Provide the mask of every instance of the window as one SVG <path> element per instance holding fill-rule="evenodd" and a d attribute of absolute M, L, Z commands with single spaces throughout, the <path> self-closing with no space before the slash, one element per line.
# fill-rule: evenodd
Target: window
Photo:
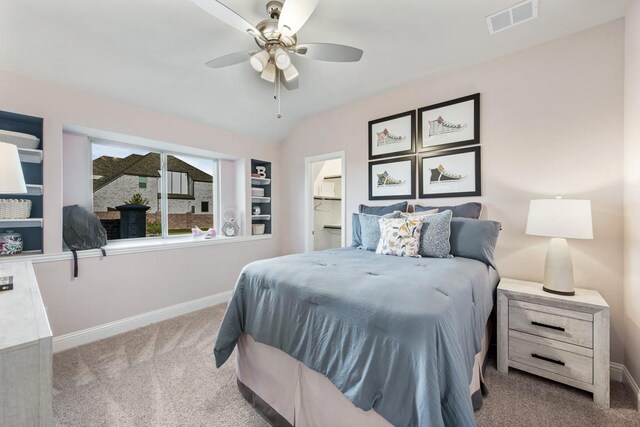
<path fill-rule="evenodd" d="M 215 186 L 217 163 L 216 159 L 150 150 L 144 148 L 101 142 L 92 142 L 93 210 L 107 230 L 109 240 L 133 238 L 158 237 L 191 234 L 191 228 L 198 227 L 204 231 L 215 226 L 212 205 L 216 201 Z"/>

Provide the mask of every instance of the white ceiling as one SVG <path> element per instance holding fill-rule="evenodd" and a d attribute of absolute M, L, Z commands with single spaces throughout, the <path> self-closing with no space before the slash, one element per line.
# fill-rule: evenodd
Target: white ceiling
<path fill-rule="evenodd" d="M 213 58 L 256 46 L 251 38 L 220 22 L 187 0 L 0 0 L 0 67 L 36 78 L 82 89 L 132 104 L 247 134 L 261 140 L 279 143 L 299 119 L 419 78 L 464 67 L 579 31 L 623 16 L 628 0 L 539 0 L 539 18 L 492 36 L 488 34 L 484 17 L 517 2 L 510 0 L 322 0 L 311 18 L 298 34 L 299 42 L 327 42 L 351 45 L 365 50 L 360 63 L 327 63 L 297 57 L 293 60 L 300 73 L 300 88 L 295 92 L 282 91 L 283 119 L 276 119 L 272 85 L 260 79 L 248 63 L 217 70 L 206 68 L 203 63 Z M 254 24 L 266 18 L 264 7 L 267 0 L 222 0 L 226 5 Z"/>

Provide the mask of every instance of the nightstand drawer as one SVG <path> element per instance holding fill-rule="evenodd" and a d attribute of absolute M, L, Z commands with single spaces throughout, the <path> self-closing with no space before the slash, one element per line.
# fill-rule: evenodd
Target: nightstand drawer
<path fill-rule="evenodd" d="M 593 358 L 585 355 L 578 354 L 565 350 L 545 345 L 541 343 L 510 336 L 508 349 L 509 355 L 509 360 L 514 361 L 588 384 L 593 384 Z"/>
<path fill-rule="evenodd" d="M 515 330 L 589 348 L 593 348 L 593 318 L 591 314 L 515 300 L 509 300 L 508 326 L 510 330 Z"/>

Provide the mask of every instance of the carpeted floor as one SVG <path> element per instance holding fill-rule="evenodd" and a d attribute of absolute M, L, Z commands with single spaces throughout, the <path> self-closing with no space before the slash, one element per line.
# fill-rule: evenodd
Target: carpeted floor
<path fill-rule="evenodd" d="M 267 426 L 262 419 L 240 395 L 236 386 L 234 357 L 219 370 L 214 367 L 212 351 L 216 331 L 225 307 L 219 306 L 173 319 L 54 355 L 54 414 L 58 426 Z M 612 408 L 604 409 L 594 405 L 589 394 L 526 374 L 513 371 L 507 376 L 499 373 L 490 365 L 485 376 L 490 393 L 476 417 L 479 426 L 640 426 L 640 413 L 634 410 L 632 393 L 626 386 L 612 381 Z"/>

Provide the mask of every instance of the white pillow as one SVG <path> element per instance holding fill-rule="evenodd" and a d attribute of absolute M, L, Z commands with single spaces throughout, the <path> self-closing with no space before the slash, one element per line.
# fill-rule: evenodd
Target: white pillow
<path fill-rule="evenodd" d="M 386 255 L 416 257 L 420 257 L 419 253 L 420 245 L 420 233 L 424 223 L 422 218 L 380 218 L 379 220 L 381 235 L 375 254 Z"/>

